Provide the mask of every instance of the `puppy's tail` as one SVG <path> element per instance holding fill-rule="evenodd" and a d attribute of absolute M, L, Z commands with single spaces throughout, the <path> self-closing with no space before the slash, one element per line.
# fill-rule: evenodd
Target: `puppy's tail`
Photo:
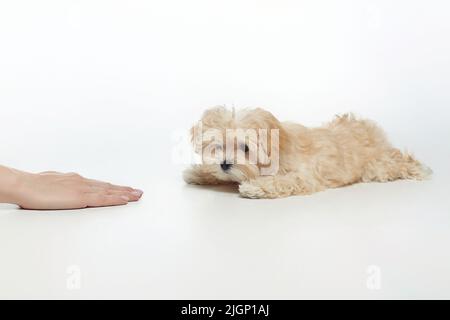
<path fill-rule="evenodd" d="M 377 181 L 382 182 L 391 181 L 399 179 L 404 179 L 423 180 L 429 178 L 433 173 L 431 169 L 420 162 L 411 154 L 407 152 L 402 152 L 396 148 L 392 148 L 379 155 L 368 163 L 365 168 L 363 173 L 362 180 L 366 182 L 371 181 Z"/>

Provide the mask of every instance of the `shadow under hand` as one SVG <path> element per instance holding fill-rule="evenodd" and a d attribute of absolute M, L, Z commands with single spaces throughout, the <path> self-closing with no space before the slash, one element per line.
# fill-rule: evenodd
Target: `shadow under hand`
<path fill-rule="evenodd" d="M 0 211 L 9 211 L 19 209 L 19 207 L 17 205 L 4 203 L 0 203 Z"/>

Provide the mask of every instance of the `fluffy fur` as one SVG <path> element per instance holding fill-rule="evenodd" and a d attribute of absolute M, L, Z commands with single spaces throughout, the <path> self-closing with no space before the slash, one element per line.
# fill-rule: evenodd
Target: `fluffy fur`
<path fill-rule="evenodd" d="M 308 128 L 296 123 L 278 121 L 271 113 L 260 108 L 235 112 L 222 107 L 216 107 L 206 111 L 201 120 L 201 126 L 198 124 L 192 128 L 191 133 L 201 129 L 202 133 L 212 130 L 221 132 L 225 138 L 226 129 L 279 129 L 279 143 L 275 151 L 279 156 L 278 171 L 273 175 L 260 175 L 260 171 L 268 163 L 255 163 L 233 164 L 225 171 L 219 163 L 194 165 L 184 172 L 184 179 L 187 183 L 205 185 L 232 183 L 238 183 L 241 196 L 248 198 L 279 198 L 294 195 L 305 195 L 331 188 L 339 187 L 361 182 L 377 181 L 384 182 L 400 179 L 414 179 L 421 180 L 431 172 L 411 155 L 392 147 L 379 127 L 372 121 L 355 118 L 352 114 L 338 116 L 326 125 L 316 128 Z M 196 151 L 201 154 L 211 141 L 204 139 L 200 141 L 193 136 L 193 140 Z M 264 151 L 269 158 L 273 155 L 273 149 L 268 147 Z M 247 136 L 245 143 L 258 143 Z M 269 139 L 269 146 L 273 142 Z"/>

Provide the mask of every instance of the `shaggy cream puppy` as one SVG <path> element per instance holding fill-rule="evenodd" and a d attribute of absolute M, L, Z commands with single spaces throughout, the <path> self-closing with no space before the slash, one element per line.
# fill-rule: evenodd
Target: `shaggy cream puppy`
<path fill-rule="evenodd" d="M 249 198 L 277 198 L 295 195 L 305 195 L 331 188 L 344 186 L 359 182 L 367 182 L 371 181 L 384 182 L 400 179 L 423 179 L 431 172 L 411 155 L 400 151 L 390 145 L 383 132 L 374 122 L 355 118 L 352 114 L 338 116 L 328 124 L 317 128 L 308 128 L 296 123 L 278 121 L 271 113 L 260 108 L 235 112 L 222 107 L 216 107 L 206 111 L 201 120 L 191 129 L 192 139 L 196 152 L 202 155 L 203 163 L 192 166 L 184 172 L 183 178 L 187 183 L 205 185 L 232 183 L 238 183 L 241 196 Z"/>

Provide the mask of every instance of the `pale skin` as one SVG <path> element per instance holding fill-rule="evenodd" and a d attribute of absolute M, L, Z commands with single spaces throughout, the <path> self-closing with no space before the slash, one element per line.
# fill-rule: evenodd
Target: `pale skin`
<path fill-rule="evenodd" d="M 0 203 L 8 203 L 18 205 L 21 209 L 40 210 L 50 210 L 81 209 L 91 207 L 99 207 L 124 205 L 130 202 L 138 201 L 144 193 L 140 190 L 125 186 L 120 186 L 96 180 L 85 178 L 75 173 L 62 173 L 50 171 L 34 174 L 2 166 L 0 166 Z"/>

